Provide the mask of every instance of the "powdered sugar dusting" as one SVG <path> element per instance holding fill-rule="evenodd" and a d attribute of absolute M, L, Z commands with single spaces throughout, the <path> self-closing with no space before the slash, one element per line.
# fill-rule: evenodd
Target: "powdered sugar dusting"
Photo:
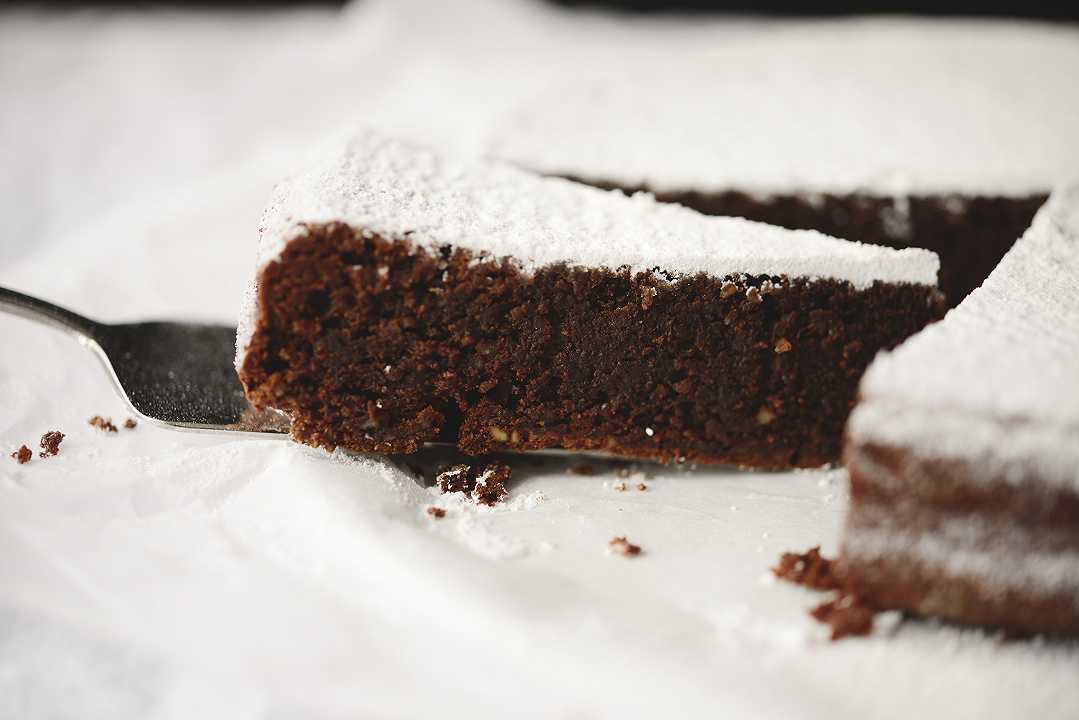
<path fill-rule="evenodd" d="M 678 47 L 645 41 L 610 64 L 578 70 L 570 81 L 560 78 L 545 91 L 534 93 L 493 136 L 491 153 L 539 171 L 615 182 L 626 187 L 647 186 L 657 191 L 754 191 L 760 194 L 808 192 L 905 194 L 1021 194 L 1044 192 L 1069 178 L 1079 164 L 1079 143 L 1074 142 L 1075 120 L 1079 115 L 1079 31 L 1074 27 L 892 18 L 809 24 L 796 23 L 745 33 L 716 31 L 708 43 Z M 899 215 L 888 228 L 902 238 L 904 221 Z"/>
<path fill-rule="evenodd" d="M 591 267 L 649 269 L 657 266 L 674 273 L 761 274 L 844 280 L 862 288 L 876 281 L 935 284 L 938 261 L 933 253 L 918 249 L 895 250 L 846 242 L 811 231 L 792 231 L 736 218 L 707 217 L 679 206 L 656 202 L 650 195 L 607 192 L 555 178 L 542 178 L 506 165 L 445 156 L 362 129 L 327 144 L 310 169 L 278 186 L 261 224 L 260 264 L 273 260 L 288 242 L 302 232 L 302 224 L 337 221 L 390 238 L 405 238 L 430 249 L 452 244 L 495 258 L 510 257 L 526 272 L 557 262 Z M 241 349 L 249 336 L 253 305 L 249 300 L 239 335 Z"/>
<path fill-rule="evenodd" d="M 980 288 L 940 322 L 929 327 L 892 352 L 879 356 L 861 381 L 862 401 L 852 416 L 848 429 L 855 444 L 872 440 L 912 448 L 922 455 L 976 459 L 986 464 L 985 479 L 1014 476 L 1018 463 L 1038 469 L 1046 480 L 1079 490 L 1079 227 L 1079 182 L 1060 188 L 1040 211 L 1029 229 Z"/>
<path fill-rule="evenodd" d="M 879 281 L 935 284 L 937 259 L 927 250 L 894 250 L 845 242 L 810 231 L 791 231 L 741 219 L 708 217 L 679 206 L 657 202 L 650 196 L 601 191 L 559 179 L 543 178 L 503 165 L 444 156 L 367 130 L 359 130 L 321 156 L 312 169 L 278 186 L 262 224 L 262 261 L 272 259 L 299 230 L 299 224 L 338 221 L 395 239 L 407 236 L 415 243 L 433 248 L 452 244 L 497 257 L 513 257 L 526 272 L 558 261 L 592 267 L 647 269 L 658 266 L 675 273 L 770 274 L 846 280 L 860 287 Z"/>

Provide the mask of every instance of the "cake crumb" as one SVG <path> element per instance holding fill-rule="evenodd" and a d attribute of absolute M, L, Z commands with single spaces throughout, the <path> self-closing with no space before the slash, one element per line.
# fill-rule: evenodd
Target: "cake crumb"
<path fill-rule="evenodd" d="M 471 466 L 464 464 L 460 464 L 449 467 L 437 474 L 436 481 L 442 493 L 459 492 L 470 492 L 474 483 L 470 483 L 469 475 L 471 470 Z"/>
<path fill-rule="evenodd" d="M 445 517 L 446 513 L 445 509 L 433 506 L 426 507 L 426 514 L 434 518 L 439 519 Z"/>
<path fill-rule="evenodd" d="M 109 418 L 105 418 L 99 415 L 95 415 L 87 421 L 91 426 L 103 431 L 114 433 L 118 432 L 117 428 Z"/>
<path fill-rule="evenodd" d="M 816 546 L 803 553 L 782 553 L 778 565 L 770 569 L 777 578 L 818 590 L 842 590 L 845 584 L 836 562 L 820 555 L 820 546 Z"/>
<path fill-rule="evenodd" d="M 505 484 L 511 474 L 511 468 L 507 465 L 492 463 L 486 466 L 476 479 L 472 495 L 475 502 L 489 506 L 493 506 L 505 500 L 508 494 Z"/>
<path fill-rule="evenodd" d="M 609 543 L 609 551 L 614 554 L 618 554 L 629 557 L 641 555 L 643 548 L 628 541 L 625 536 L 621 536 L 612 538 Z"/>
<path fill-rule="evenodd" d="M 848 593 L 841 593 L 836 597 L 819 605 L 809 613 L 815 619 L 831 628 L 831 640 L 836 641 L 848 636 L 862 636 L 870 634 L 873 629 L 876 612 L 873 608 L 862 602 L 856 595 Z"/>
<path fill-rule="evenodd" d="M 591 476 L 595 475 L 595 469 L 591 464 L 584 463 L 574 465 L 569 468 L 570 473 L 572 474 L 584 476 Z"/>
<path fill-rule="evenodd" d="M 476 503 L 491 506 L 504 501 L 508 495 L 505 485 L 511 475 L 512 469 L 507 465 L 494 462 L 476 466 L 465 464 L 454 465 L 443 470 L 436 475 L 436 482 L 442 493 L 461 492 L 470 495 Z"/>
<path fill-rule="evenodd" d="M 44 458 L 57 455 L 59 452 L 59 447 L 65 436 L 63 433 L 54 430 L 48 432 L 43 435 L 40 441 L 40 446 L 43 451 L 39 453 L 40 457 Z"/>
<path fill-rule="evenodd" d="M 792 348 L 792 344 L 788 339 L 784 338 L 780 338 L 775 344 L 774 349 L 775 354 L 783 354 L 789 352 Z"/>
<path fill-rule="evenodd" d="M 623 482 L 617 482 L 611 488 L 618 492 L 624 492 L 626 489 L 626 484 Z"/>
<path fill-rule="evenodd" d="M 33 452 L 25 444 L 20 446 L 18 450 L 12 453 L 11 457 L 17 461 L 20 465 L 29 462 L 33 456 Z"/>
<path fill-rule="evenodd" d="M 647 491 L 649 488 L 647 484 L 643 483 L 637 483 L 639 484 L 635 487 L 639 491 Z"/>
<path fill-rule="evenodd" d="M 132 418 L 127 418 L 124 423 L 124 427 L 127 429 L 132 429 L 136 428 L 138 424 L 136 420 Z"/>

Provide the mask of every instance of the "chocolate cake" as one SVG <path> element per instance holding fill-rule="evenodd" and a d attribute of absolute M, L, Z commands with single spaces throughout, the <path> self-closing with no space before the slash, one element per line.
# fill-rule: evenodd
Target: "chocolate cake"
<path fill-rule="evenodd" d="M 945 318 L 874 362 L 861 383 L 859 403 L 851 418 L 845 455 L 851 478 L 851 504 L 840 557 L 847 577 L 859 596 L 879 608 L 897 608 L 965 623 L 998 626 L 1021 632 L 1079 634 L 1079 183 L 1060 189 L 1037 215 L 1033 224 L 984 283 Z"/>
<path fill-rule="evenodd" d="M 929 248 L 941 257 L 940 287 L 953 305 L 981 283 L 1025 228 L 1054 185 L 1070 178 L 1079 161 L 1074 127 L 1079 113 L 1079 27 L 1030 24 L 889 19 L 754 27 L 751 33 L 712 30 L 712 43 L 687 43 L 681 52 L 652 57 L 646 48 L 592 68 L 575 68 L 574 77 L 532 94 L 499 123 L 490 143 L 491 155 L 543 173 L 575 178 L 601 187 L 652 191 L 659 200 L 677 202 L 709 214 L 740 216 L 790 228 L 808 228 L 846 239 L 889 246 Z"/>
<path fill-rule="evenodd" d="M 892 347 L 943 312 L 934 282 L 938 260 L 926 250 L 889 250 L 732 218 L 707 217 L 679 206 L 523 172 L 508 166 L 451 159 L 362 130 L 328 149 L 308 171 L 279 186 L 262 222 L 257 284 L 240 323 L 237 366 L 248 397 L 258 408 L 275 408 L 291 416 L 293 438 L 312 445 L 365 452 L 410 453 L 426 442 L 449 442 L 467 454 L 560 447 L 669 461 L 720 462 L 767 468 L 818 466 L 839 459 L 841 433 L 861 374 L 878 349 Z"/>

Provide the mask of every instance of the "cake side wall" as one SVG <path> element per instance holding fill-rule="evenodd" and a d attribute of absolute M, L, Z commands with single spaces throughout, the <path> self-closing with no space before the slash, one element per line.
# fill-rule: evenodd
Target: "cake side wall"
<path fill-rule="evenodd" d="M 850 503 L 840 554 L 845 574 L 857 594 L 880 609 L 897 609 L 972 625 L 997 626 L 1028 633 L 1079 634 L 1079 492 L 1057 483 L 1046 483 L 1032 467 L 1014 466 L 997 476 L 986 477 L 986 465 L 975 460 L 923 455 L 911 449 L 866 440 L 847 443 L 844 456 L 850 477 Z"/>

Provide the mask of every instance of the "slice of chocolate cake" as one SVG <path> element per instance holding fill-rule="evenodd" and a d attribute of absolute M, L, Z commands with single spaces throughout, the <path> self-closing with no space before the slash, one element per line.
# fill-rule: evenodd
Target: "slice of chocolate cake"
<path fill-rule="evenodd" d="M 601 187 L 651 190 L 659 200 L 677 202 L 709 214 L 739 216 L 791 228 L 808 228 L 846 239 L 895 247 L 925 247 L 939 254 L 941 263 L 940 286 L 953 305 L 980 284 L 1025 229 L 1053 186 L 1070 178 L 1079 161 L 1079 143 L 1074 141 L 1079 105 L 1079 26 L 893 18 L 774 24 L 740 34 L 732 23 L 711 28 L 712 43 L 689 42 L 677 52 L 650 53 L 645 42 L 610 65 L 575 69 L 574 77 L 532 94 L 499 123 L 490 143 L 491 154 L 537 172 L 575 178 Z"/>
<path fill-rule="evenodd" d="M 279 186 L 263 220 L 257 287 L 239 331 L 238 369 L 249 398 L 260 408 L 276 408 L 291 416 L 293 438 L 317 446 L 386 453 L 413 452 L 424 442 L 451 442 L 467 453 L 561 447 L 656 459 L 733 463 L 756 467 L 816 466 L 836 460 L 859 377 L 878 349 L 891 347 L 942 314 L 934 254 L 921 250 L 893 251 L 731 218 L 710 217 L 642 195 L 631 197 L 504 166 L 453 160 L 363 130 L 327 152 L 311 170 Z"/>
<path fill-rule="evenodd" d="M 851 418 L 846 454 L 851 480 L 851 505 L 842 548 L 842 563 L 858 594 L 881 608 L 898 608 L 966 623 L 1002 626 L 1020 631 L 1079 634 L 1079 183 L 1058 191 L 985 283 L 945 318 L 874 362 L 862 382 L 859 403 Z"/>

